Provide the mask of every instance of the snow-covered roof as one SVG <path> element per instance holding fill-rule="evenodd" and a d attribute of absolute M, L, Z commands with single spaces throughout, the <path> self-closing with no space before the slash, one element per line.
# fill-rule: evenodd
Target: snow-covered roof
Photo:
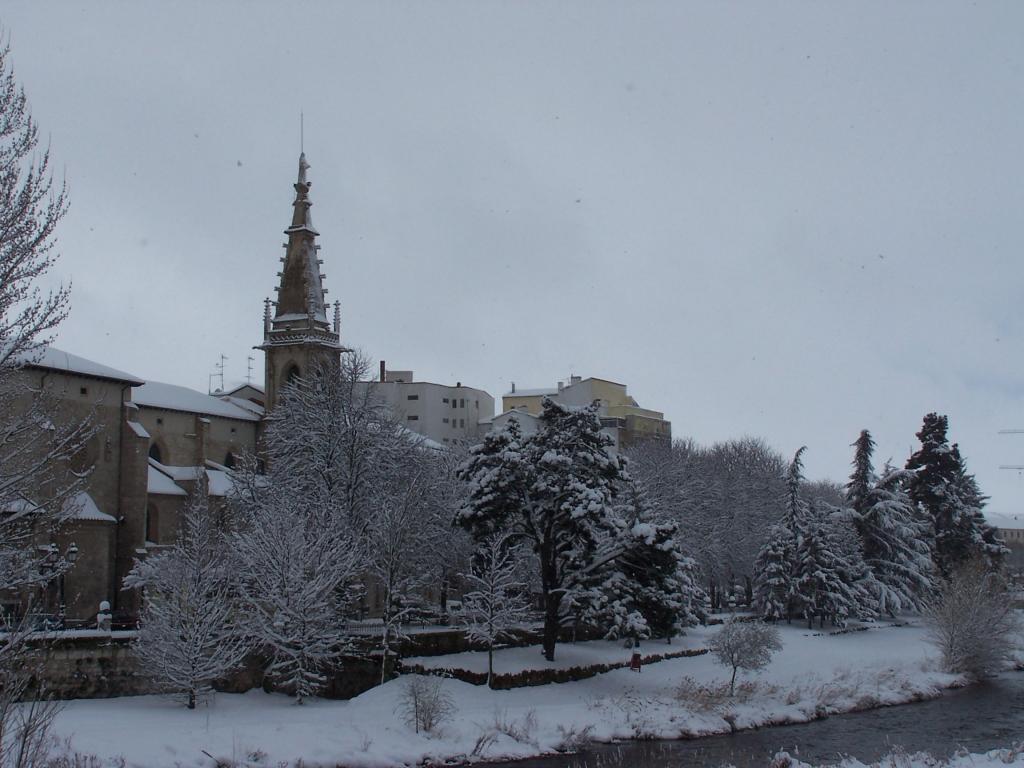
<path fill-rule="evenodd" d="M 221 470 L 211 469 L 207 469 L 206 473 L 208 481 L 208 494 L 211 496 L 227 496 L 230 492 L 233 486 L 230 476 L 227 472 Z"/>
<path fill-rule="evenodd" d="M 258 384 L 251 382 L 245 382 L 233 381 L 228 383 L 220 390 L 219 394 L 228 396 L 233 395 L 242 389 L 249 388 L 265 394 L 265 388 Z"/>
<path fill-rule="evenodd" d="M 504 397 L 523 397 L 540 396 L 558 394 L 559 390 L 556 388 L 536 388 L 534 389 L 519 389 L 505 393 Z"/>
<path fill-rule="evenodd" d="M 261 417 L 265 414 L 265 408 L 257 403 L 246 399 L 229 396 L 219 398 L 225 401 L 250 412 L 255 415 Z"/>
<path fill-rule="evenodd" d="M 133 402 L 141 406 L 250 421 L 258 421 L 259 417 L 251 411 L 229 402 L 186 387 L 159 382 L 147 382 L 141 386 L 134 388 L 132 398 Z"/>
<path fill-rule="evenodd" d="M 68 353 L 50 346 L 46 346 L 25 360 L 25 365 L 29 367 L 53 370 L 101 379 L 127 383 L 137 386 L 144 383 L 141 379 L 132 375 L 73 354 Z"/>
<path fill-rule="evenodd" d="M 87 493 L 83 491 L 76 494 L 68 499 L 65 503 L 64 508 L 65 512 L 71 512 L 71 516 L 77 520 L 116 523 L 116 519 L 112 516 L 101 511 L 91 496 Z"/>
<path fill-rule="evenodd" d="M 141 438 L 149 438 L 151 437 L 147 430 L 138 422 L 130 421 L 126 423 L 131 430 L 132 430 L 135 435 Z"/>
<path fill-rule="evenodd" d="M 185 490 L 178 486 L 169 475 L 157 468 L 159 465 L 151 459 L 148 469 L 148 481 L 147 490 L 149 494 L 156 495 L 169 495 L 182 496 L 187 495 Z"/>
<path fill-rule="evenodd" d="M 1013 530 L 1024 530 L 1024 513 L 997 513 L 986 511 L 984 515 L 989 524 L 1000 529 Z"/>
<path fill-rule="evenodd" d="M 151 458 L 149 460 L 150 466 L 155 468 L 165 475 L 176 481 L 194 481 L 203 470 L 202 468 L 193 466 L 181 466 L 165 465 Z"/>

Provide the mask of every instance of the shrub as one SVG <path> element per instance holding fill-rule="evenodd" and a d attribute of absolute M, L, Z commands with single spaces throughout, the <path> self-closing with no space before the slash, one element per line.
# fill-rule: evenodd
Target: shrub
<path fill-rule="evenodd" d="M 398 707 L 407 725 L 417 732 L 432 733 L 441 724 L 451 719 L 457 711 L 453 698 L 443 688 L 441 680 L 417 676 L 409 680 L 406 684 L 400 699 Z"/>
<path fill-rule="evenodd" d="M 1017 642 L 1019 628 L 1006 582 L 999 574 L 993 571 L 980 559 L 969 561 L 958 568 L 941 584 L 935 597 L 926 604 L 925 615 L 931 641 L 941 653 L 944 667 L 948 672 L 965 674 L 976 679 L 987 677 L 999 671 L 1012 661 Z"/>

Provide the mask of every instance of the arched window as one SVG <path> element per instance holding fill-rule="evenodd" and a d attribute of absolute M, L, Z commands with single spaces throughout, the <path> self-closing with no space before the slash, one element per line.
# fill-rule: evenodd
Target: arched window
<path fill-rule="evenodd" d="M 293 363 L 286 369 L 285 380 L 285 384 L 291 384 L 301 377 L 301 372 L 298 366 Z"/>
<path fill-rule="evenodd" d="M 231 451 L 228 451 L 225 458 L 222 465 L 232 470 L 235 466 L 236 462 L 234 455 Z"/>
<path fill-rule="evenodd" d="M 148 454 L 150 458 L 151 458 L 157 462 L 162 464 L 162 452 L 158 444 L 154 442 L 155 443 L 151 443 Z"/>

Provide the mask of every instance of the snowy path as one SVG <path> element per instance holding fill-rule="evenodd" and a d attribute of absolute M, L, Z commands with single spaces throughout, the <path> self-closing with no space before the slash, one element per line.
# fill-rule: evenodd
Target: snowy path
<path fill-rule="evenodd" d="M 731 721 L 738 727 L 812 719 L 816 710 L 841 711 L 935 695 L 937 688 L 957 683 L 956 678 L 933 671 L 932 652 L 918 627 L 887 627 L 835 636 L 815 636 L 798 627 L 781 627 L 785 646 L 766 672 L 756 678 L 761 686 L 748 700 L 725 709 L 701 711 L 673 696 L 680 679 L 687 675 L 700 683 L 720 683 L 728 676 L 708 655 L 667 661 L 646 667 L 641 675 L 622 669 L 579 682 L 495 692 L 449 679 L 441 683 L 456 701 L 459 714 L 434 737 L 412 733 L 396 711 L 407 680 L 398 679 L 347 702 L 316 700 L 298 708 L 287 697 L 255 691 L 240 695 L 218 694 L 209 706 L 190 713 L 168 699 L 152 696 L 69 702 L 54 726 L 60 738 L 70 738 L 74 750 L 107 758 L 124 757 L 129 765 L 150 768 L 212 764 L 202 751 L 237 763 L 272 766 L 301 759 L 308 765 L 342 765 L 354 768 L 393 766 L 469 755 L 483 732 L 495 736 L 484 753 L 487 758 L 528 756 L 558 749 L 576 732 L 587 730 L 598 740 L 650 736 L 667 738 L 729 731 Z M 560 664 L 612 654 L 621 659 L 626 651 L 612 644 L 559 645 Z M 522 663 L 536 665 L 538 649 L 502 650 L 498 668 L 508 671 Z M 689 647 L 700 647 L 718 628 L 699 628 L 682 641 Z M 460 664 L 479 664 L 476 654 L 458 654 Z M 431 658 L 431 662 L 448 667 L 457 656 Z M 667 646 L 645 644 L 647 654 Z"/>

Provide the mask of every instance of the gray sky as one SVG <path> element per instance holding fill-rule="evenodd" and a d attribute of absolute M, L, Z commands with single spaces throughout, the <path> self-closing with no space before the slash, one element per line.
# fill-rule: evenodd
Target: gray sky
<path fill-rule="evenodd" d="M 70 185 L 73 206 L 61 229 L 61 277 L 73 280 L 73 315 L 60 334 L 59 346 L 143 377 L 204 388 L 220 352 L 228 355 L 228 378 L 244 379 L 249 348 L 261 340 L 262 299 L 273 293 L 297 164 L 300 109 L 330 299 L 342 300 L 344 341 L 426 380 L 469 383 L 499 396 L 510 386 L 548 386 L 572 373 L 621 380 L 643 406 L 665 411 L 676 434 L 707 442 L 747 434 L 762 436 L 788 455 L 806 443 L 808 476 L 845 479 L 858 430 L 870 427 L 879 443 L 878 460 L 905 461 L 925 411 L 944 411 L 995 512 L 1020 512 L 1024 478 L 997 465 L 1024 464 L 1024 436 L 997 435 L 999 428 L 1024 427 L 1022 352 L 1024 64 L 1024 4 L 1017 2 L 738 3 L 728 2 L 50 3 L 8 0 L 0 13 L 18 76 Z"/>

